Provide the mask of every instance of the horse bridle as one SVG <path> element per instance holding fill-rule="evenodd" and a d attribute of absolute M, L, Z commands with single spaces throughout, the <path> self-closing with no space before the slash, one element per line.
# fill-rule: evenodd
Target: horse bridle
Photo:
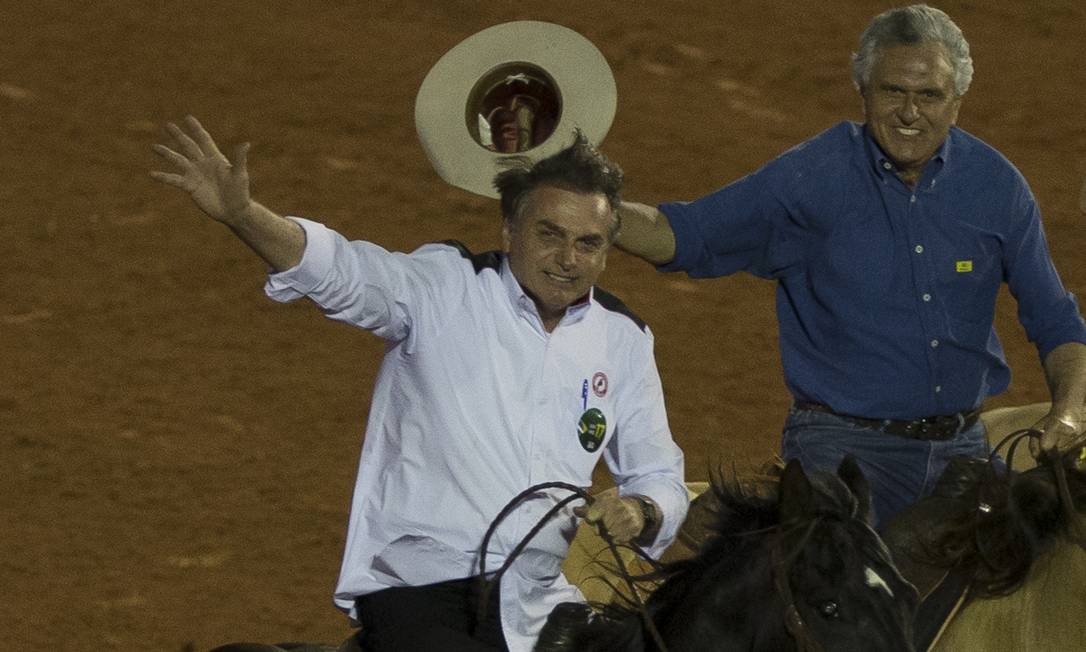
<path fill-rule="evenodd" d="M 789 577 L 793 562 L 822 518 L 817 516 L 811 519 L 793 553 L 786 556 L 783 549 L 785 534 L 782 526 L 778 526 L 771 549 L 771 570 L 775 588 L 785 607 L 784 615 L 785 627 L 796 643 L 797 652 L 823 652 L 823 646 L 812 634 L 809 627 L 799 612 L 790 586 Z"/>

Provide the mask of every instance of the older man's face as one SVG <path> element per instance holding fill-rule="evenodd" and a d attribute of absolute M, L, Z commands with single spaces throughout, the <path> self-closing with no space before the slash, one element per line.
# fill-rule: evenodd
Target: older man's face
<path fill-rule="evenodd" d="M 510 267 L 521 286 L 533 300 L 548 331 L 556 325 L 569 305 L 585 295 L 605 268 L 606 255 L 611 243 L 610 232 L 615 217 L 606 198 L 603 194 L 584 194 L 552 186 L 543 185 L 532 190 L 524 197 L 519 216 L 503 228 L 504 249 L 508 253 Z"/>
<path fill-rule="evenodd" d="M 913 185 L 919 178 L 924 166 L 939 148 L 956 120 L 961 101 L 954 90 L 954 72 L 945 46 L 934 42 L 912 45 L 899 45 L 882 48 L 878 51 L 868 84 L 863 90 L 864 110 L 868 129 L 889 159 L 897 166 L 899 177 Z"/>

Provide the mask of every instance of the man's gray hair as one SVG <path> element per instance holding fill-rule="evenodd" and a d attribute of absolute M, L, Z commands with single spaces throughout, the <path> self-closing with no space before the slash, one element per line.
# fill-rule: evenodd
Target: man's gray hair
<path fill-rule="evenodd" d="M 969 50 L 969 46 L 960 29 L 944 11 L 922 4 L 892 9 L 874 17 L 861 36 L 859 51 L 852 55 L 852 75 L 855 86 L 861 93 L 865 91 L 880 48 L 897 45 L 908 45 L 924 43 L 940 43 L 945 46 L 954 70 L 955 93 L 959 97 L 963 96 L 969 88 L 973 74 L 973 65 Z"/>

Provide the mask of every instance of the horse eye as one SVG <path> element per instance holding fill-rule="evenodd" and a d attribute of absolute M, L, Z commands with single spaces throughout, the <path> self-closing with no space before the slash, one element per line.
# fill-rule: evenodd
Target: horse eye
<path fill-rule="evenodd" d="M 819 606 L 819 612 L 824 618 L 831 619 L 836 619 L 840 616 L 837 603 L 833 601 L 826 601 Z"/>

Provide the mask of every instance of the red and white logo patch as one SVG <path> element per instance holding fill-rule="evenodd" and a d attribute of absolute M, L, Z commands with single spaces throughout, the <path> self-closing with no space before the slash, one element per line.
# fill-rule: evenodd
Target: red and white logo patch
<path fill-rule="evenodd" d="M 594 394 L 598 397 L 602 398 L 606 395 L 608 388 L 608 379 L 605 373 L 601 372 L 597 372 L 593 375 L 592 382 L 592 387 Z"/>

